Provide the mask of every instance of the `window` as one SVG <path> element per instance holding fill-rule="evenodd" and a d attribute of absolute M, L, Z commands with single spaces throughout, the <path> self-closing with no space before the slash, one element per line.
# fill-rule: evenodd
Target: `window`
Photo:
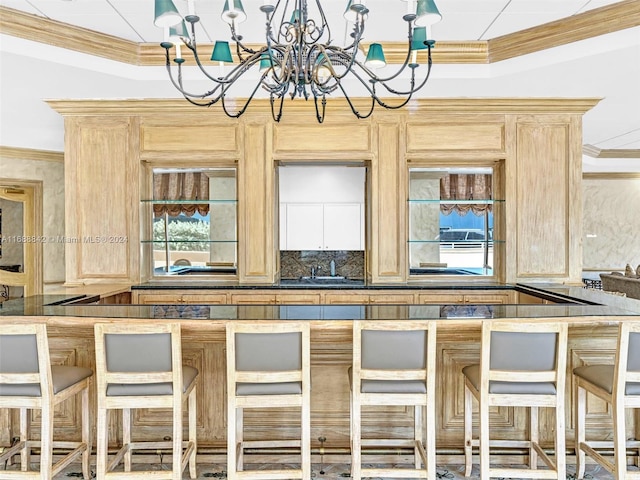
<path fill-rule="evenodd" d="M 460 168 L 410 168 L 409 173 L 409 260 L 410 276 L 433 275 L 451 275 L 490 276 L 494 275 L 494 256 L 495 252 L 494 227 L 496 220 L 496 208 L 503 201 L 495 198 L 494 191 L 495 176 L 492 167 Z"/>
<path fill-rule="evenodd" d="M 237 264 L 237 215 L 236 170 L 232 168 L 170 169 L 164 168 L 155 168 L 152 175 L 153 191 L 152 198 L 142 201 L 150 206 L 149 216 L 151 220 L 149 238 L 142 241 L 149 245 L 153 276 L 230 275 L 235 275 Z"/>

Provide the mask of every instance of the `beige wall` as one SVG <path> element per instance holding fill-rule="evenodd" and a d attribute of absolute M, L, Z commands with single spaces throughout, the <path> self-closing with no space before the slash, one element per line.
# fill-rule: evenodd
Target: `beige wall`
<path fill-rule="evenodd" d="M 64 222 L 64 164 L 58 161 L 38 160 L 27 159 L 8 154 L 0 149 L 0 184 L 11 183 L 11 179 L 17 182 L 21 180 L 36 181 L 41 181 L 43 185 L 43 197 L 42 201 L 43 209 L 43 237 L 56 239 L 65 235 Z M 51 240 L 43 243 L 43 283 L 53 283 L 64 282 L 65 278 L 64 253 L 64 243 Z M 3 231 L 6 226 L 3 220 Z"/>
<path fill-rule="evenodd" d="M 584 256 L 583 267 L 587 270 L 623 270 L 626 264 L 631 264 L 634 269 L 640 264 L 640 177 L 630 175 L 626 178 L 620 175 L 613 175 L 607 178 L 606 174 L 587 176 L 583 181 Z"/>

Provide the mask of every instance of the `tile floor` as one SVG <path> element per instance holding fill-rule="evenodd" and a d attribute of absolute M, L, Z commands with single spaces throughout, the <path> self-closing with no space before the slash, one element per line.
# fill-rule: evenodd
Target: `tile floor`
<path fill-rule="evenodd" d="M 340 464 L 326 465 L 314 464 L 312 470 L 311 478 L 319 480 L 336 480 L 346 478 L 350 478 L 349 473 L 349 466 Z M 215 479 L 226 479 L 225 466 L 222 465 L 198 466 L 198 480 Z M 464 480 L 464 468 L 461 464 L 451 466 L 442 466 L 437 468 L 437 479 L 456 480 Z M 612 480 L 613 478 L 608 472 L 596 465 L 588 465 L 585 480 Z M 63 472 L 55 477 L 55 480 L 59 480 L 77 478 L 82 478 L 81 467 L 75 464 L 70 466 Z M 567 475 L 567 480 L 571 480 L 575 479 L 574 467 L 569 465 Z M 475 465 L 472 474 L 467 480 L 475 480 L 479 479 L 479 473 Z M 154 469 L 160 469 L 168 467 L 159 464 L 151 466 L 145 466 L 145 468 Z M 188 472 L 185 472 L 183 479 L 189 479 Z M 0 478 L 2 478 L 2 467 L 0 467 Z M 387 480 L 385 479 L 374 479 L 377 480 Z"/>

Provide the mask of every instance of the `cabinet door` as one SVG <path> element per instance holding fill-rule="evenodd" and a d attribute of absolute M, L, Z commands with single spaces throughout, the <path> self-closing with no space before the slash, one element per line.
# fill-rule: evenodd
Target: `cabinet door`
<path fill-rule="evenodd" d="M 324 297 L 324 303 L 329 305 L 334 304 L 340 304 L 344 305 L 353 304 L 357 305 L 364 304 L 368 304 L 370 298 L 369 294 L 351 293 L 326 293 Z"/>
<path fill-rule="evenodd" d="M 510 302 L 510 297 L 508 293 L 488 293 L 469 294 L 465 294 L 464 303 L 473 304 L 503 304 L 516 303 L 514 302 Z"/>
<path fill-rule="evenodd" d="M 362 250 L 362 231 L 361 204 L 324 204 L 324 243 L 323 248 L 326 250 Z"/>
<path fill-rule="evenodd" d="M 276 295 L 276 303 L 284 305 L 288 304 L 291 305 L 311 305 L 320 303 L 320 293 L 281 293 Z"/>
<path fill-rule="evenodd" d="M 414 304 L 414 294 L 380 293 L 370 294 L 370 304 L 403 305 Z"/>
<path fill-rule="evenodd" d="M 272 305 L 276 303 L 276 294 L 258 293 L 231 293 L 231 304 L 244 305 Z"/>
<path fill-rule="evenodd" d="M 137 304 L 155 304 L 159 305 L 166 304 L 176 304 L 181 303 L 182 294 L 166 294 L 148 293 L 144 293 L 137 296 Z"/>
<path fill-rule="evenodd" d="M 460 294 L 452 293 L 437 293 L 418 294 L 418 304 L 460 304 L 464 302 L 464 295 Z"/>
<path fill-rule="evenodd" d="M 286 250 L 323 250 L 323 208 L 322 204 L 295 204 L 291 203 L 286 206 L 287 211 L 286 216 Z"/>
<path fill-rule="evenodd" d="M 227 304 L 227 295 L 223 293 L 221 294 L 183 294 L 181 297 L 181 303 L 198 304 Z"/>

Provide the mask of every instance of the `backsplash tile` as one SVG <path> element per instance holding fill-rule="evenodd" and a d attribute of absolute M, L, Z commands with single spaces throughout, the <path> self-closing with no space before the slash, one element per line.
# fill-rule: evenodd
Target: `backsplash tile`
<path fill-rule="evenodd" d="M 335 260 L 336 270 L 336 275 L 354 279 L 363 279 L 365 270 L 364 265 L 364 251 L 280 251 L 280 267 L 282 279 L 296 279 L 302 276 L 311 276 L 311 267 L 321 267 L 317 273 L 318 276 L 330 276 L 330 264 L 331 260 Z"/>

